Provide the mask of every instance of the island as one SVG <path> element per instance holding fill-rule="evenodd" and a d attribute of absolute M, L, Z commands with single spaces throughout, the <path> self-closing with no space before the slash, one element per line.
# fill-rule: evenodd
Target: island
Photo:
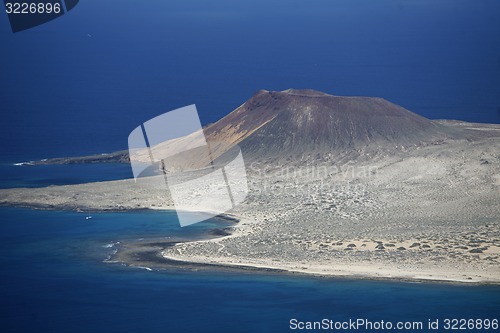
<path fill-rule="evenodd" d="M 244 202 L 225 215 L 228 227 L 207 239 L 191 242 L 163 242 L 154 240 L 125 245 L 112 260 L 132 265 L 163 268 L 172 264 L 212 268 L 241 269 L 260 269 L 295 274 L 490 283 L 500 283 L 500 129 L 500 125 L 471 123 L 452 120 L 429 120 L 381 98 L 335 96 L 312 90 L 289 89 L 284 91 L 260 91 L 228 115 L 203 129 L 214 156 L 221 157 L 235 145 L 241 148 L 245 162 L 249 192 Z M 114 211 L 144 209 L 175 210 L 162 173 L 167 172 L 159 166 L 158 174 L 136 182 L 132 179 L 106 182 L 28 189 L 21 188 L 0 190 L 0 205 L 50 209 L 64 209 L 94 211 Z M 100 158 L 93 156 L 88 158 L 56 159 L 33 163 L 96 163 Z M 202 172 L 209 160 L 192 158 L 189 165 L 193 173 Z M 124 151 L 105 156 L 104 161 L 128 162 L 130 157 Z M 206 188 L 200 187 L 195 196 L 211 195 Z M 184 177 L 173 172 L 169 177 Z M 143 253 L 139 257 L 126 254 Z"/>

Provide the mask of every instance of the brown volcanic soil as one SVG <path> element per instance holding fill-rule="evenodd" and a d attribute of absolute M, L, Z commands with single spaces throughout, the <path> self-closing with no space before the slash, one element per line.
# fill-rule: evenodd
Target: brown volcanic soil
<path fill-rule="evenodd" d="M 210 151 L 202 148 L 188 149 L 202 138 L 198 133 L 163 143 L 154 148 L 160 156 L 172 155 L 167 152 L 182 151 L 172 158 L 171 170 L 201 168 L 209 165 L 214 158 L 219 158 L 236 145 L 241 148 L 246 161 L 282 162 L 288 160 L 303 160 L 305 156 L 327 155 L 351 159 L 364 155 L 374 156 L 383 152 L 396 153 L 402 150 L 444 143 L 451 140 L 464 140 L 471 141 L 498 136 L 498 132 L 495 128 L 489 129 L 485 126 L 453 121 L 432 121 L 381 98 L 335 96 L 312 90 L 289 89 L 284 91 L 272 91 L 260 90 L 246 102 L 223 118 L 203 129 Z M 129 162 L 126 150 L 112 154 L 82 157 L 49 159 L 32 163 L 39 164 L 95 163 L 106 162 Z M 149 153 L 145 151 L 133 157 L 135 161 L 149 162 Z M 222 157 L 221 164 L 226 160 Z"/>
<path fill-rule="evenodd" d="M 418 146 L 437 142 L 460 136 L 456 129 L 429 120 L 381 98 L 361 97 L 344 97 L 334 96 L 312 90 L 296 90 L 291 89 L 281 92 L 259 91 L 249 100 L 230 114 L 205 129 L 205 134 L 209 143 L 214 142 L 218 143 L 213 150 L 217 156 L 230 145 L 239 143 L 246 157 L 256 158 L 276 155 L 317 152 L 342 151 L 349 149 L 359 149 L 369 146 L 390 148 L 405 146 Z"/>

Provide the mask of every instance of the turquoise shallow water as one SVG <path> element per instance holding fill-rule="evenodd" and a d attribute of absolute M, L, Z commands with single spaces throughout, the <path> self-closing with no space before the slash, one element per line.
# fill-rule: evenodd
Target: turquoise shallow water
<path fill-rule="evenodd" d="M 112 213 L 93 214 L 93 219 L 87 221 L 82 213 L 1 208 L 0 213 L 0 264 L 2 268 L 0 280 L 0 331 L 5 332 L 289 332 L 289 320 L 294 318 L 304 321 L 316 321 L 325 318 L 340 321 L 363 318 L 375 321 L 421 321 L 427 323 L 428 319 L 463 318 L 498 318 L 500 306 L 500 287 L 382 281 L 331 279 L 259 274 L 239 274 L 223 272 L 149 271 L 100 262 L 115 248 L 105 246 L 120 240 L 162 235 L 168 237 L 198 237 L 211 228 L 218 226 L 215 222 L 203 223 L 187 229 L 179 227 L 174 214 L 157 212 Z"/>

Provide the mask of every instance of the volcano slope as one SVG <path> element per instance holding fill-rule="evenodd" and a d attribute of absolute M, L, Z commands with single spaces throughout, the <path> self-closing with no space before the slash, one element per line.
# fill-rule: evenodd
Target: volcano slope
<path fill-rule="evenodd" d="M 246 201 L 230 212 L 241 219 L 230 236 L 212 240 L 178 244 L 163 250 L 162 255 L 167 258 L 192 262 L 285 269 L 294 272 L 318 274 L 463 281 L 500 282 L 500 144 L 500 126 L 452 121 L 432 121 L 380 98 L 334 96 L 311 90 L 289 90 L 280 92 L 260 91 L 230 114 L 203 130 L 214 157 L 221 157 L 234 145 L 241 147 L 246 163 L 249 191 Z M 0 191 L 0 204 L 58 208 L 113 209 L 172 208 L 163 182 L 150 176 L 147 186 L 141 187 L 129 180 L 29 190 L 17 189 Z M 189 164 L 203 167 L 209 161 L 194 158 Z M 195 196 L 210 196 L 208 188 L 201 186 Z"/>

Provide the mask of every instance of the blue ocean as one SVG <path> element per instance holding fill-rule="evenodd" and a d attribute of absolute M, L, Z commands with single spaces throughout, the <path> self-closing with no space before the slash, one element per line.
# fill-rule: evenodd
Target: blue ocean
<path fill-rule="evenodd" d="M 175 213 L 146 211 L 113 213 L 86 213 L 36 210 L 2 207 L 0 211 L 0 332 L 7 332 L 274 332 L 290 332 L 293 323 L 328 320 L 340 323 L 351 321 L 422 323 L 422 329 L 406 330 L 413 332 L 436 332 L 427 328 L 428 322 L 439 320 L 442 329 L 445 319 L 498 319 L 500 306 L 500 286 L 436 283 L 332 279 L 259 272 L 194 271 L 176 268 L 161 270 L 149 270 L 143 267 L 128 267 L 118 263 L 104 263 L 106 259 L 113 255 L 122 242 L 131 242 L 147 238 L 178 239 L 196 239 L 206 236 L 210 230 L 221 227 L 221 222 L 213 220 L 185 228 L 180 227 Z M 117 175 L 124 170 L 118 165 L 95 166 L 82 173 L 82 166 L 71 165 L 59 166 L 50 172 L 43 167 L 14 166 L 10 169 L 25 168 L 22 179 L 33 187 L 44 186 L 58 177 L 64 167 L 68 183 L 85 182 L 101 175 L 101 180 L 108 180 L 111 166 L 116 166 Z M 37 168 L 41 168 L 45 176 L 40 180 Z M 90 214 L 93 219 L 85 219 Z"/>
<path fill-rule="evenodd" d="M 2 159 L 14 162 L 52 157 L 105 153 L 127 148 L 127 137 L 134 128 L 155 116 L 186 105 L 196 104 L 203 124 L 216 121 L 243 103 L 259 90 L 313 89 L 336 95 L 376 96 L 384 98 L 426 117 L 500 123 L 500 2 L 496 0 L 310 0 L 216 0 L 208 2 L 201 0 L 84 0 L 64 16 L 36 28 L 12 34 L 6 16 L 0 13 L 1 76 L 0 83 L 0 143 L 2 147 Z"/>
<path fill-rule="evenodd" d="M 380 96 L 431 119 L 445 118 L 479 122 L 500 123 L 500 2 L 495 0 L 388 0 L 238 1 L 84 0 L 64 16 L 36 28 L 13 34 L 5 14 L 0 12 L 0 42 L 2 53 L 0 64 L 0 188 L 37 187 L 131 178 L 130 166 L 119 164 L 40 166 L 14 166 L 20 162 L 53 157 L 106 153 L 126 148 L 129 131 L 150 118 L 179 107 L 196 104 L 203 124 L 214 122 L 247 100 L 259 89 L 310 88 L 337 95 Z M 446 332 L 442 324 L 438 330 L 428 329 L 429 320 L 443 324 L 445 319 L 500 319 L 500 287 L 388 281 L 329 279 L 268 273 L 242 273 L 217 271 L 149 270 L 102 262 L 123 242 L 152 237 L 196 239 L 221 225 L 215 220 L 181 230 L 173 212 L 92 213 L 92 219 L 86 219 L 86 213 L 35 210 L 1 207 L 0 218 L 0 332 L 218 332 L 291 332 L 290 321 L 303 322 L 327 319 L 342 322 L 360 319 L 377 322 L 423 322 L 423 328 L 407 332 Z"/>

